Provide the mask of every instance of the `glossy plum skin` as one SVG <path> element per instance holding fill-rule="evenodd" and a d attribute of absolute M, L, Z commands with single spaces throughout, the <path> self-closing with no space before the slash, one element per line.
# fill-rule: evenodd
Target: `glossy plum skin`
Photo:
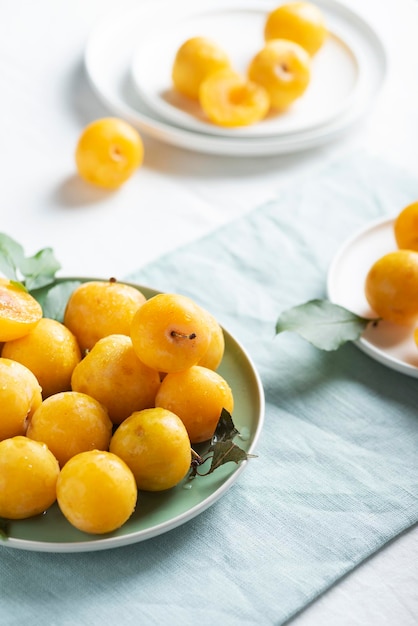
<path fill-rule="evenodd" d="M 179 48 L 175 56 L 172 68 L 172 79 L 174 88 L 183 95 L 192 99 L 198 99 L 200 86 L 205 79 L 213 73 L 219 70 L 230 68 L 230 61 L 227 55 L 217 43 L 206 37 L 197 36 L 186 40 Z"/>
<path fill-rule="evenodd" d="M 185 426 L 192 444 L 203 442 L 211 438 L 218 422 L 223 408 L 232 413 L 234 404 L 232 391 L 225 379 L 213 370 L 199 366 L 194 366 L 184 371 L 168 374 L 162 382 L 156 397 L 156 406 L 163 407 L 173 412 L 180 417 Z"/>
<path fill-rule="evenodd" d="M 30 369 L 36 377 L 42 388 L 42 396 L 45 398 L 58 392 L 70 390 L 72 372 L 81 359 L 81 352 L 77 341 L 74 335 L 66 326 L 55 320 L 47 318 L 42 318 L 35 327 L 23 337 L 5 343 L 2 352 L 2 356 L 18 361 Z"/>
<path fill-rule="evenodd" d="M 88 394 L 105 406 L 111 419 L 114 424 L 119 424 L 134 411 L 154 407 L 155 397 L 160 385 L 160 376 L 158 371 L 150 368 L 141 362 L 134 352 L 131 339 L 127 336 L 118 334 L 105 337 L 99 340 L 73 371 L 71 382 L 72 390 Z"/>
<path fill-rule="evenodd" d="M 93 122 L 84 129 L 77 143 L 75 154 L 76 167 L 81 178 L 93 185 L 111 190 L 119 187 L 129 179 L 142 163 L 144 155 L 144 148 L 142 140 L 138 132 L 129 124 L 122 119 L 114 118 L 103 118 Z"/>
<path fill-rule="evenodd" d="M 135 287 L 113 280 L 107 281 L 90 281 L 83 283 L 74 290 L 67 303 L 64 316 L 64 324 L 75 335 L 83 355 L 87 350 L 91 350 L 98 340 L 111 334 L 123 334 L 129 336 L 132 320 L 137 310 L 146 300 L 144 295 Z"/>
<path fill-rule="evenodd" d="M 398 215 L 394 223 L 394 234 L 398 248 L 418 251 L 418 202 L 414 202 L 405 207 Z"/>
<path fill-rule="evenodd" d="M 208 348 L 200 359 L 197 364 L 210 369 L 217 370 L 222 360 L 225 349 L 225 339 L 222 327 L 220 325 L 214 316 L 207 312 L 209 329 L 211 338 Z"/>
<path fill-rule="evenodd" d="M 23 519 L 35 516 L 47 510 L 56 501 L 56 485 L 60 471 L 58 461 L 43 442 L 34 441 L 24 436 L 17 436 L 0 441 L 0 517 L 11 519 Z"/>
<path fill-rule="evenodd" d="M 42 402 L 41 388 L 34 374 L 25 366 L 13 360 L 1 357 L 0 362 L 0 441 L 12 437 L 25 434 L 28 421 Z"/>
<path fill-rule="evenodd" d="M 169 372 L 182 370 L 198 362 L 208 350 L 211 338 L 210 326 L 207 319 L 206 312 L 191 299 L 183 295 L 163 293 L 151 298 L 139 308 L 133 319 L 130 334 L 135 352 L 140 360 L 148 366 L 161 372 Z"/>
<path fill-rule="evenodd" d="M 304 94 L 310 83 L 311 77 L 311 62 L 308 53 L 298 44 L 289 40 L 281 39 L 274 39 L 267 42 L 263 48 L 252 58 L 248 70 L 248 75 L 251 80 L 263 86 L 269 95 L 272 107 L 280 111 L 286 110 L 299 98 Z"/>
<path fill-rule="evenodd" d="M 324 16 L 321 10 L 314 4 L 307 2 L 291 2 L 281 5 L 269 13 L 265 25 L 264 32 L 265 40 L 268 41 L 274 39 L 287 39 L 295 42 L 302 46 L 311 56 L 315 55 L 321 48 L 327 36 L 327 29 Z"/>
<path fill-rule="evenodd" d="M 58 460 L 61 468 L 75 454 L 93 449 L 104 450 L 108 449 L 112 431 L 112 423 L 105 408 L 99 402 L 87 395 L 79 392 L 70 391 L 56 394 L 44 400 L 31 417 L 26 433 L 29 438 L 46 443 L 51 451 Z"/>
<path fill-rule="evenodd" d="M 163 408 L 154 408 L 132 413 L 119 427 L 113 434 L 109 450 L 125 461 L 132 471 L 135 477 L 138 489 L 148 491 L 162 491 L 172 488 L 185 478 L 190 468 L 191 462 L 191 447 L 185 426 L 177 415 Z"/>
<path fill-rule="evenodd" d="M 365 294 L 368 302 L 376 315 L 387 321 L 404 325 L 410 324 L 418 318 L 418 252 L 407 250 L 396 250 L 385 255 L 377 260 L 370 269 L 365 279 Z"/>
<path fill-rule="evenodd" d="M 71 458 L 62 469 L 57 482 L 57 501 L 62 513 L 71 524 L 81 531 L 93 534 L 104 534 L 115 530 L 124 524 L 134 512 L 137 501 L 137 488 L 133 474 L 124 462 L 115 455 L 107 451 L 92 450 L 80 453 Z"/>

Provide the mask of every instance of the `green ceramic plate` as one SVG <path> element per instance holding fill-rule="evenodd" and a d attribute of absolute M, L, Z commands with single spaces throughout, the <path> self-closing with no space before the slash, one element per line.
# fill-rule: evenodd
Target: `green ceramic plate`
<path fill-rule="evenodd" d="M 126 545 L 146 540 L 169 531 L 183 524 L 204 511 L 225 494 L 237 479 L 250 461 L 244 461 L 238 465 L 231 463 L 223 465 L 207 476 L 199 476 L 190 482 L 186 480 L 172 489 L 161 493 L 139 493 L 136 511 L 124 526 L 114 532 L 99 536 L 86 534 L 77 530 L 67 522 L 55 504 L 43 515 L 28 519 L 10 522 L 8 526 L 8 538 L 1 542 L 6 547 L 35 551 L 56 552 L 74 552 L 103 550 Z M 261 430 L 264 418 L 264 394 L 259 376 L 250 358 L 242 346 L 224 328 L 225 340 L 225 354 L 218 371 L 229 383 L 233 392 L 235 403 L 233 418 L 236 427 L 241 434 L 234 439 L 238 445 L 250 453 L 254 450 Z M 156 295 L 157 291 L 137 285 L 147 298 Z"/>

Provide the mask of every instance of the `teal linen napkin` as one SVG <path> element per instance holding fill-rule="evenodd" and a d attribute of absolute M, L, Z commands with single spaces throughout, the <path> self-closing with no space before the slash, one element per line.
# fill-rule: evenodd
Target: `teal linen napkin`
<path fill-rule="evenodd" d="M 174 252 L 128 277 L 157 289 L 188 294 L 209 309 L 246 348 L 260 372 L 266 395 L 266 419 L 256 454 L 231 490 L 208 510 L 181 527 L 143 543 L 104 552 L 71 554 L 26 553 L 4 547 L 0 553 L 2 624 L 94 625 L 99 624 L 188 624 L 239 626 L 281 625 L 358 564 L 418 520 L 418 381 L 385 368 L 350 344 L 333 353 L 320 352 L 294 334 L 275 335 L 275 324 L 280 311 L 312 298 L 325 296 L 326 269 L 344 239 L 371 220 L 393 214 L 418 197 L 418 178 L 364 154 L 355 154 L 280 190 L 274 200 L 200 240 Z"/>

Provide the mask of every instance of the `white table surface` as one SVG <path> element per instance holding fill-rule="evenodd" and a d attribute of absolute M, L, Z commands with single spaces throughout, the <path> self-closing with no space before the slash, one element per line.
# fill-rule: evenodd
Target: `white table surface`
<path fill-rule="evenodd" d="M 81 130 L 92 120 L 112 113 L 92 93 L 83 68 L 83 49 L 90 30 L 110 9 L 126 9 L 139 4 L 140 0 L 59 0 L 17 0 L 0 4 L 0 95 L 2 196 L 0 229 L 22 243 L 29 254 L 52 245 L 63 267 L 62 274 L 121 278 L 164 253 L 203 235 L 250 210 L 275 195 L 281 186 L 303 173 L 341 156 L 355 148 L 363 148 L 414 171 L 418 161 L 418 2 L 414 0 L 347 0 L 347 4 L 371 21 L 386 43 L 390 60 L 388 78 L 373 111 L 344 138 L 324 147 L 291 155 L 239 159 L 193 153 L 160 143 L 145 136 L 145 160 L 143 166 L 124 187 L 114 194 L 87 187 L 75 174 L 74 149 Z M 416 527 L 398 538 L 359 567 L 292 621 L 295 626 L 329 625 L 346 626 L 412 626 L 418 624 L 418 531 Z"/>

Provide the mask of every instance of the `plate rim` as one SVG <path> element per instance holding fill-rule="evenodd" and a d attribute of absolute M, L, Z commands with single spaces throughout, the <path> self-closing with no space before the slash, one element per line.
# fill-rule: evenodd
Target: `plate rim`
<path fill-rule="evenodd" d="M 360 239 L 377 228 L 390 228 L 394 223 L 396 216 L 387 216 L 375 219 L 360 227 L 349 237 L 342 244 L 333 258 L 328 269 L 326 281 L 326 293 L 331 302 L 339 304 L 338 300 L 332 297 L 333 290 L 332 285 L 335 281 L 338 266 L 349 249 Z M 391 369 L 398 372 L 414 378 L 418 378 L 418 367 L 390 355 L 380 348 L 377 347 L 371 342 L 362 336 L 358 339 L 353 341 L 354 345 L 374 360 Z"/>
<path fill-rule="evenodd" d="M 378 96 L 385 82 L 388 66 L 388 52 L 380 35 L 364 17 L 346 5 L 336 0 L 318 0 L 318 4 L 326 10 L 333 11 L 355 23 L 356 29 L 364 35 L 375 50 L 379 65 L 378 82 L 372 96 L 359 107 L 351 109 L 337 123 L 331 124 L 319 133 L 301 134 L 283 139 L 262 138 L 258 139 L 217 137 L 197 133 L 170 125 L 147 112 L 139 111 L 122 99 L 114 88 L 110 89 L 97 80 L 94 55 L 103 31 L 109 24 L 114 28 L 121 19 L 131 21 L 145 12 L 149 16 L 156 7 L 170 7 L 168 0 L 159 0 L 151 9 L 149 4 L 139 9 L 135 7 L 121 14 L 114 10 L 96 23 L 88 36 L 84 52 L 84 67 L 92 89 L 102 103 L 115 113 L 123 117 L 147 135 L 162 142 L 196 152 L 238 157 L 267 156 L 285 154 L 320 146 L 346 133 L 352 125 L 366 115 L 372 103 Z M 274 7 L 273 0 L 259 0 L 268 9 Z M 184 0 L 177 7 L 193 6 L 193 0 Z M 223 0 L 213 0 L 207 5 L 212 7 Z M 252 2 L 252 0 L 241 0 L 241 3 Z M 232 4 L 234 0 L 227 0 Z"/>
<path fill-rule="evenodd" d="M 52 542 L 10 537 L 0 541 L 0 547 L 29 551 L 57 553 L 71 553 L 101 551 L 140 543 L 175 529 L 196 517 L 205 511 L 222 497 L 232 486 L 236 482 L 248 463 L 248 458 L 235 466 L 232 471 L 212 493 L 199 503 L 195 504 L 189 509 L 177 515 L 170 519 L 145 529 L 120 536 L 103 538 L 98 535 L 92 535 L 90 539 L 84 541 L 62 542 Z M 254 431 L 248 450 L 248 454 L 252 454 L 257 446 L 264 424 L 266 403 L 263 382 L 251 356 L 243 345 L 225 326 L 221 325 L 227 340 L 239 348 L 251 372 L 257 391 L 257 397 L 256 402 L 259 408 Z M 103 282 L 107 279 L 87 276 L 60 276 L 56 278 L 57 283 L 68 281 L 79 281 L 83 282 L 97 280 Z M 120 280 L 125 284 L 129 285 L 150 294 L 148 297 L 162 292 L 147 285 L 129 280 Z"/>

